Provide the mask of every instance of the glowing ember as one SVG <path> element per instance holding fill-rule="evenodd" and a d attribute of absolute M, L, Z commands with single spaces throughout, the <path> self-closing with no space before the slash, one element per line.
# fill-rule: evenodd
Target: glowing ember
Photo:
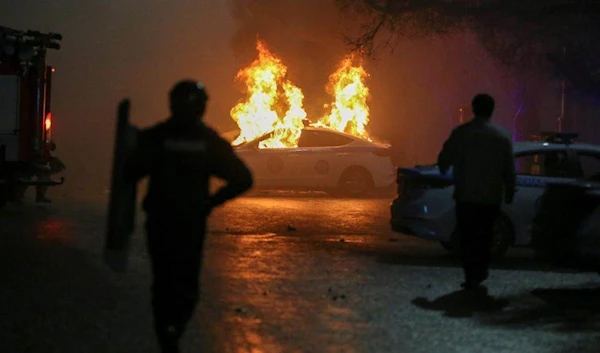
<path fill-rule="evenodd" d="M 231 143 L 235 146 L 251 141 L 268 133 L 273 133 L 269 139 L 260 142 L 259 148 L 296 148 L 307 115 L 303 107 L 304 96 L 301 90 L 286 79 L 287 67 L 267 49 L 263 42 L 257 41 L 258 58 L 247 67 L 238 72 L 235 80 L 241 80 L 246 84 L 247 95 L 246 99 L 234 107 L 230 113 L 240 130 L 240 136 Z M 366 127 L 369 121 L 369 109 L 367 103 L 370 91 L 364 82 L 368 74 L 353 56 L 348 56 L 340 64 L 336 72 L 330 76 L 327 91 L 333 96 L 334 102 L 324 107 L 330 112 L 313 125 L 332 129 L 370 140 Z"/>
<path fill-rule="evenodd" d="M 336 72 L 331 75 L 329 81 L 328 92 L 335 96 L 335 102 L 329 106 L 331 112 L 319 121 L 318 125 L 323 126 L 367 139 L 370 139 L 366 127 L 369 121 L 369 108 L 367 104 L 367 99 L 369 96 L 369 90 L 363 81 L 368 77 L 368 73 L 363 69 L 362 65 L 354 65 L 354 56 L 349 56 L 342 61 Z"/>
<path fill-rule="evenodd" d="M 248 98 L 234 107 L 229 114 L 238 125 L 241 132 L 239 137 L 231 143 L 235 146 L 252 140 L 270 132 L 274 132 L 272 137 L 260 143 L 260 148 L 288 148 L 297 147 L 297 142 L 300 136 L 306 114 L 303 108 L 303 101 L 304 97 L 301 90 L 286 79 L 287 67 L 267 49 L 263 42 L 258 41 L 257 46 L 259 57 L 248 67 L 238 72 L 236 79 L 245 81 Z"/>

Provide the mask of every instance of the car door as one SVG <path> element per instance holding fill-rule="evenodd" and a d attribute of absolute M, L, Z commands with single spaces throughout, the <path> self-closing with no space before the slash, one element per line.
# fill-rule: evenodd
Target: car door
<path fill-rule="evenodd" d="M 291 164 L 292 182 L 299 187 L 306 188 L 321 188 L 334 186 L 337 182 L 336 178 L 339 176 L 339 170 L 351 155 L 342 148 L 353 141 L 353 140 L 345 136 L 340 135 L 333 132 L 307 129 L 303 131 L 298 143 L 298 148 L 292 149 L 288 151 L 288 158 Z"/>
<path fill-rule="evenodd" d="M 260 139 L 252 142 L 244 146 L 236 151 L 240 157 L 248 166 L 251 170 L 253 174 L 255 185 L 260 188 L 285 188 L 291 185 L 292 166 L 287 157 L 288 153 L 290 149 L 286 148 L 259 148 L 260 142 L 271 137 L 268 135 Z"/>
<path fill-rule="evenodd" d="M 566 182 L 575 179 L 574 171 L 571 162 L 569 154 L 566 147 L 563 149 L 543 150 L 522 152 L 515 156 L 515 164 L 517 175 L 517 190 L 512 204 L 504 207 L 504 211 L 508 214 L 515 228 L 515 236 L 517 244 L 528 244 L 531 238 L 530 229 L 532 220 L 535 214 L 536 204 L 543 192 L 546 185 L 550 182 Z"/>
<path fill-rule="evenodd" d="M 573 152 L 575 161 L 574 164 L 576 171 L 576 176 L 584 179 L 596 181 L 600 181 L 600 152 L 595 150 L 583 149 L 574 149 Z"/>

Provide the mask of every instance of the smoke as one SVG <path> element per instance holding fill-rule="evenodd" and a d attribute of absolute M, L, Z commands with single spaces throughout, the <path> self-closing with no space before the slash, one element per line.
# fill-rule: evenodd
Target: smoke
<path fill-rule="evenodd" d="M 444 140 L 459 122 L 459 108 L 466 106 L 465 121 L 471 117 L 468 107 L 473 96 L 481 92 L 491 93 L 496 99 L 498 122 L 510 130 L 515 109 L 510 80 L 502 68 L 498 68 L 472 35 L 464 34 L 449 37 L 400 42 L 393 52 L 382 52 L 378 60 L 367 60 L 365 66 L 370 75 L 367 83 L 371 91 L 369 131 L 375 140 L 389 142 L 394 146 L 396 164 L 430 163 L 434 160 Z M 232 41 L 237 65 L 244 68 L 257 54 L 254 49 L 257 35 L 264 39 L 271 51 L 281 58 L 288 67 L 291 80 L 305 92 L 305 105 L 309 117 L 315 114 L 321 114 L 323 105 L 331 102 L 331 97 L 324 92 L 328 78 L 339 62 L 348 52 L 349 48 L 344 44 L 343 35 L 352 26 L 356 27 L 356 20 L 339 11 L 331 1 L 313 0 L 309 1 L 277 0 L 253 1 L 233 0 L 234 17 L 238 25 Z"/>
<path fill-rule="evenodd" d="M 230 42 L 235 27 L 227 1 L 176 1 L 148 0 L 142 2 L 129 0 L 93 2 L 72 0 L 54 1 L 19 0 L 0 5 L 0 24 L 19 29 L 33 29 L 63 33 L 62 50 L 49 52 L 49 62 L 57 68 L 54 78 L 53 105 L 53 137 L 57 143 L 56 153 L 67 165 L 67 181 L 61 190 L 74 189 L 101 193 L 108 184 L 114 134 L 116 106 L 119 100 L 125 97 L 132 98 L 132 119 L 137 125 L 147 126 L 165 118 L 168 112 L 167 91 L 177 81 L 184 78 L 198 78 L 206 83 L 211 97 L 208 120 L 215 125 L 227 120 L 230 103 L 233 99 L 231 78 L 235 72 Z"/>
<path fill-rule="evenodd" d="M 104 2 L 20 0 L 0 5 L 0 24 L 11 27 L 63 33 L 63 50 L 49 53 L 50 63 L 56 66 L 53 97 L 54 137 L 58 146 L 56 153 L 67 163 L 67 182 L 63 189 L 74 188 L 102 192 L 108 184 L 114 134 L 116 104 L 124 97 L 131 97 L 133 120 L 138 126 L 147 126 L 165 118 L 167 114 L 167 92 L 173 83 L 182 78 L 197 78 L 205 83 L 211 96 L 207 120 L 223 133 L 235 127 L 228 112 L 242 96 L 240 87 L 232 82 L 236 72 L 255 59 L 256 37 L 261 37 L 269 47 L 289 68 L 288 77 L 306 93 L 305 104 L 309 116 L 322 113 L 324 104 L 332 102 L 325 90 L 329 76 L 348 51 L 342 39 L 343 30 L 354 20 L 347 21 L 330 0 L 279 0 L 179 1 L 147 0 L 143 2 L 130 0 Z M 449 132 L 458 122 L 458 109 L 469 103 L 472 96 L 480 92 L 489 92 L 497 98 L 497 118 L 508 130 L 515 111 L 511 89 L 507 89 L 502 70 L 497 68 L 471 36 L 465 35 L 432 40 L 404 41 L 392 54 L 382 53 L 381 60 L 368 60 L 371 117 L 370 132 L 379 139 L 391 142 L 395 148 L 397 164 L 430 163 Z"/>
<path fill-rule="evenodd" d="M 256 1 L 232 0 L 232 12 L 237 25 L 231 42 L 238 68 L 244 67 L 256 58 L 256 38 L 261 38 L 267 45 L 270 51 L 277 55 L 288 68 L 288 78 L 302 89 L 305 95 L 305 108 L 310 118 L 323 113 L 323 104 L 330 103 L 330 97 L 324 92 L 329 76 L 347 52 L 342 40 L 341 15 L 331 1 L 313 0 L 302 1 L 286 0 L 272 0 Z"/>

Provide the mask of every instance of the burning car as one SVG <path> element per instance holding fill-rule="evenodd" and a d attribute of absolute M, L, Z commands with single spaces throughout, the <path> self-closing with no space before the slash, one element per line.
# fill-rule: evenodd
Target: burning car
<path fill-rule="evenodd" d="M 515 142 L 514 147 L 517 176 L 517 189 L 513 204 L 503 206 L 502 213 L 497 222 L 495 228 L 493 253 L 497 257 L 501 257 L 512 245 L 529 245 L 531 241 L 530 229 L 538 203 L 546 185 L 550 183 L 567 183 L 583 178 L 595 177 L 600 171 L 600 146 L 572 142 L 578 134 L 556 133 L 547 135 L 540 141 Z M 398 169 L 398 196 L 391 205 L 391 224 L 393 229 L 398 232 L 441 242 L 446 249 L 451 250 L 456 246 L 454 202 L 452 198 L 453 186 L 451 175 L 441 175 L 436 165 L 420 167 Z"/>
<path fill-rule="evenodd" d="M 256 188 L 275 189 L 335 190 L 347 195 L 364 195 L 376 189 L 391 186 L 395 179 L 395 169 L 391 161 L 390 145 L 372 142 L 362 138 L 324 127 L 306 126 L 301 131 L 296 145 L 292 147 L 268 148 L 267 144 L 278 132 L 271 132 L 253 140 L 240 144 L 235 147 L 237 153 L 248 165 L 253 172 Z"/>
<path fill-rule="evenodd" d="M 392 186 L 394 179 L 394 168 L 391 161 L 390 145 L 374 142 L 366 128 L 369 122 L 369 90 L 365 83 L 368 74 L 361 64 L 360 58 L 350 55 L 344 58 L 330 77 L 326 90 L 331 97 L 331 103 L 324 106 L 323 115 L 309 123 L 304 106 L 304 95 L 301 89 L 287 78 L 287 68 L 280 59 L 268 50 L 264 42 L 257 41 L 257 58 L 237 74 L 236 81 L 242 84 L 246 95 L 230 111 L 231 118 L 239 127 L 239 134 L 235 138 L 229 133 L 224 134 L 253 171 L 255 178 L 255 184 L 258 188 L 279 189 L 340 190 L 346 194 L 359 195 L 381 187 Z"/>

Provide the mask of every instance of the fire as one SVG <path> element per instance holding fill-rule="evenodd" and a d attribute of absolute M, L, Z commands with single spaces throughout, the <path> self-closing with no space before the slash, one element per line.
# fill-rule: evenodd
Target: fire
<path fill-rule="evenodd" d="M 303 107 L 304 94 L 302 90 L 286 79 L 287 67 L 269 51 L 263 42 L 257 41 L 258 58 L 247 67 L 238 72 L 236 79 L 245 83 L 247 92 L 246 99 L 235 106 L 230 112 L 232 118 L 237 124 L 240 130 L 240 136 L 231 143 L 234 147 L 272 132 L 272 137 L 259 143 L 259 148 L 293 148 L 297 146 L 307 115 Z M 324 107 L 330 111 L 312 126 L 325 127 L 357 136 L 370 140 L 366 127 L 369 121 L 369 109 L 367 102 L 369 90 L 364 81 L 369 75 L 352 55 L 345 58 L 334 73 L 330 76 L 327 92 L 333 96 L 333 103 Z"/>
<path fill-rule="evenodd" d="M 238 138 L 231 143 L 235 146 L 254 139 L 272 131 L 274 136 L 260 143 L 260 148 L 295 148 L 303 127 L 303 120 L 307 115 L 303 108 L 304 95 L 301 90 L 286 79 L 287 67 L 267 49 L 263 42 L 258 41 L 257 46 L 259 57 L 248 67 L 238 72 L 236 79 L 245 81 L 247 91 L 247 99 L 234 107 L 229 114 L 238 125 L 241 132 Z"/>
<path fill-rule="evenodd" d="M 334 103 L 329 106 L 330 110 L 329 114 L 320 120 L 318 124 L 326 127 L 370 140 L 366 127 L 369 121 L 369 108 L 367 104 L 367 100 L 369 96 L 369 90 L 364 82 L 368 74 L 361 65 L 355 65 L 355 59 L 352 55 L 345 58 L 338 67 L 338 69 L 329 78 L 328 92 L 335 97 Z"/>

